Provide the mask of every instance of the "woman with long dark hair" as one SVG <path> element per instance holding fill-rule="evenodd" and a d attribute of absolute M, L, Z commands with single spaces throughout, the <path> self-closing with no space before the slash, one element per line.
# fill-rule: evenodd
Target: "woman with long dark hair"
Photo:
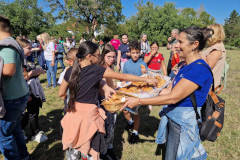
<path fill-rule="evenodd" d="M 63 128 L 63 132 L 62 141 L 64 150 L 68 149 L 69 147 L 74 148 L 80 151 L 82 155 L 82 159 L 86 159 L 88 154 L 91 154 L 95 160 L 99 159 L 99 153 L 104 147 L 104 139 L 103 134 L 105 134 L 104 120 L 105 116 L 103 110 L 97 107 L 100 85 L 102 78 L 113 78 L 126 81 L 143 81 L 153 83 L 157 82 L 155 79 L 151 79 L 125 74 L 117 73 L 108 68 L 103 67 L 98 65 L 100 58 L 100 52 L 97 44 L 87 41 L 80 44 L 73 66 L 68 69 L 65 75 L 62 83 L 59 90 L 59 96 L 62 97 L 66 96 L 68 86 L 70 90 L 70 99 L 68 105 L 68 112 L 64 117 L 61 122 Z M 114 91 L 104 83 L 102 88 L 105 92 L 110 91 Z M 107 94 L 106 98 L 110 97 Z"/>

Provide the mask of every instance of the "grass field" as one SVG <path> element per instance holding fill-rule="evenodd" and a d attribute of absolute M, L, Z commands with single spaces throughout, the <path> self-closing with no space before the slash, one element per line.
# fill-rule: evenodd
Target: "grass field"
<path fill-rule="evenodd" d="M 228 82 L 227 89 L 220 94 L 220 95 L 226 102 L 225 121 L 223 129 L 220 136 L 214 143 L 210 142 L 204 142 L 203 144 L 207 152 L 209 160 L 214 160 L 218 159 L 223 160 L 227 160 L 240 159 L 240 110 L 238 105 L 240 104 L 240 66 L 238 61 L 240 58 L 240 50 L 227 50 L 227 56 L 231 58 L 230 67 L 228 74 Z M 134 145 L 130 145 L 127 140 L 129 134 L 124 129 L 126 122 L 121 112 L 118 116 L 115 131 L 114 149 L 119 159 L 126 160 L 158 160 L 162 159 L 161 147 L 158 147 L 154 140 L 157 133 L 158 126 L 160 119 L 158 114 L 162 106 L 154 106 L 151 112 L 146 108 L 140 108 L 141 123 L 139 132 L 140 134 L 140 143 Z M 49 138 L 47 142 L 39 144 L 36 142 L 28 141 L 27 146 L 33 160 L 61 160 L 65 158 L 65 154 L 62 150 L 61 137 L 59 133 L 60 119 L 61 121 L 62 115 L 63 101 L 58 96 L 58 87 L 54 89 L 45 89 L 45 92 L 47 100 L 40 112 L 40 128 L 46 133 Z M 168 59 L 169 51 L 164 48 L 160 48 L 160 52 L 164 54 L 166 65 Z M 47 85 L 46 74 L 40 77 L 43 88 Z M 57 79 L 61 70 L 62 69 L 58 69 Z M 1 155 L 0 159 L 4 159 Z M 29 134 L 28 130 L 27 134 Z"/>

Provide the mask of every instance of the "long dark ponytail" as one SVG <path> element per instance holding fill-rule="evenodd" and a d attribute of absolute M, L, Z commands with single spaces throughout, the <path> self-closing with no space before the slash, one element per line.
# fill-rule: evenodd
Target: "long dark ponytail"
<path fill-rule="evenodd" d="M 81 43 L 79 47 L 78 52 L 74 61 L 73 66 L 72 72 L 70 77 L 69 82 L 70 98 L 68 104 L 68 111 L 73 112 L 77 111 L 76 110 L 75 107 L 75 103 L 80 84 L 79 83 L 79 78 L 81 71 L 81 67 L 79 63 L 79 61 L 83 60 L 88 54 L 94 54 L 98 48 L 98 45 L 90 41 L 86 41 L 82 43 Z"/>

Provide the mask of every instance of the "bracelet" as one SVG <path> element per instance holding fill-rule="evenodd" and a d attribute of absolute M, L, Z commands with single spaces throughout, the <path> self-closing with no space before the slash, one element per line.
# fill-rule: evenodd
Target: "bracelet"
<path fill-rule="evenodd" d="M 138 104 L 141 105 L 140 100 L 140 98 L 138 98 Z"/>

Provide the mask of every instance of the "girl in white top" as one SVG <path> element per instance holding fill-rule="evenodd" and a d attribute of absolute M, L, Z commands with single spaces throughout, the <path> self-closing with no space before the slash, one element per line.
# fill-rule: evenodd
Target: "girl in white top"
<path fill-rule="evenodd" d="M 44 51 L 44 56 L 46 61 L 47 67 L 47 75 L 48 85 L 45 87 L 48 88 L 52 86 L 52 80 L 53 82 L 53 88 L 55 88 L 57 84 L 56 81 L 56 73 L 54 72 L 55 60 L 55 45 L 53 41 L 51 41 L 51 39 L 48 33 L 43 33 L 41 34 L 40 35 L 41 39 L 39 39 L 39 40 Z"/>

